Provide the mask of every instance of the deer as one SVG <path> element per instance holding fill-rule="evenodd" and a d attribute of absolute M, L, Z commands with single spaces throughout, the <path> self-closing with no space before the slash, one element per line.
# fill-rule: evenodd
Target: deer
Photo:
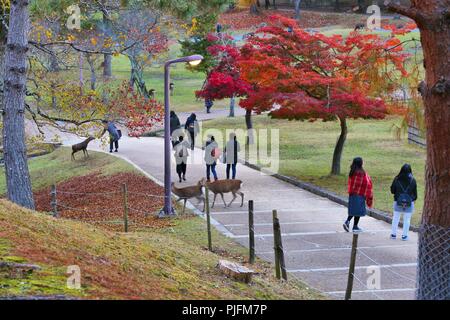
<path fill-rule="evenodd" d="M 212 182 L 207 182 L 203 180 L 203 185 L 209 189 L 213 194 L 214 192 L 214 197 L 213 202 L 211 208 L 213 208 L 216 200 L 217 194 L 220 194 L 224 203 L 225 208 L 232 206 L 231 205 L 237 197 L 237 194 L 241 196 L 242 200 L 241 203 L 241 207 L 243 207 L 244 199 L 244 193 L 240 191 L 243 184 L 242 180 L 237 180 L 233 179 L 233 180 L 228 179 L 226 180 L 219 180 Z M 233 194 L 233 198 L 227 207 L 227 205 L 224 199 L 223 193 L 231 193 Z"/>
<path fill-rule="evenodd" d="M 87 147 L 90 142 L 95 139 L 95 138 L 91 136 L 87 138 L 87 139 L 80 143 L 73 145 L 72 146 L 72 156 L 71 154 L 72 160 L 75 160 L 74 154 L 82 150 L 84 154 L 85 157 L 89 157 L 88 150 L 87 152 Z"/>
<path fill-rule="evenodd" d="M 190 198 L 195 198 L 200 201 L 199 202 L 203 201 L 203 213 L 205 210 L 206 203 L 205 198 L 203 192 L 204 179 L 201 179 L 195 186 L 191 186 L 182 188 L 177 188 L 174 183 L 175 182 L 172 182 L 171 187 L 172 191 L 175 195 L 179 197 L 178 201 L 184 200 L 183 213 L 184 215 L 187 200 L 192 199 Z"/>

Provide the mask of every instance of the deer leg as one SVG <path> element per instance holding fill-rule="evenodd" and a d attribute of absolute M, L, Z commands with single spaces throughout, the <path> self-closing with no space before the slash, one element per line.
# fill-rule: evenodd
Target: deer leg
<path fill-rule="evenodd" d="M 184 199 L 184 204 L 182 213 L 184 216 L 185 210 L 187 199 Z"/>
<path fill-rule="evenodd" d="M 75 151 L 73 151 L 71 157 L 74 162 L 75 160 L 75 156 L 74 158 Z"/>
<path fill-rule="evenodd" d="M 211 208 L 214 208 L 214 206 L 216 199 L 217 194 L 214 194 L 214 197 L 213 202 Z"/>
<path fill-rule="evenodd" d="M 241 203 L 241 207 L 243 207 L 244 201 L 244 193 L 242 192 L 238 192 L 239 195 L 241 195 L 242 199 Z"/>
<path fill-rule="evenodd" d="M 89 154 L 87 149 L 86 148 L 86 153 L 88 158 L 89 158 Z"/>
<path fill-rule="evenodd" d="M 223 193 L 220 193 L 224 204 L 225 208 L 227 208 L 227 205 L 224 199 Z"/>
<path fill-rule="evenodd" d="M 233 193 L 233 198 L 229 204 L 228 207 L 230 207 L 232 203 L 233 203 L 237 196 L 236 197 L 236 193 L 233 192 L 232 195 Z"/>

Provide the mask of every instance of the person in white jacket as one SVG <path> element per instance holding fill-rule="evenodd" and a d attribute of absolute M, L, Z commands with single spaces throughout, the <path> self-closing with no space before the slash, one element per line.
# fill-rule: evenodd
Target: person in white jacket
<path fill-rule="evenodd" d="M 206 168 L 207 182 L 211 181 L 210 177 L 212 172 L 215 181 L 219 180 L 217 174 L 216 170 L 217 160 L 219 156 L 220 151 L 217 143 L 214 136 L 209 136 L 205 146 L 205 158 Z"/>
<path fill-rule="evenodd" d="M 176 161 L 176 171 L 179 177 L 179 182 L 186 181 L 187 160 L 189 155 L 188 150 L 190 146 L 190 144 L 186 141 L 184 141 L 184 137 L 180 136 L 178 141 L 174 144 L 174 149 L 175 153 L 174 153 Z"/>

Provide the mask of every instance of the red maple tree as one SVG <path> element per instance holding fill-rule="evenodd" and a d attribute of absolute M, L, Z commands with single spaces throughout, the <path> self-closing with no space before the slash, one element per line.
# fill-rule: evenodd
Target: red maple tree
<path fill-rule="evenodd" d="M 249 84 L 241 78 L 239 69 L 237 62 L 240 58 L 240 49 L 233 43 L 233 39 L 229 35 L 223 34 L 218 35 L 210 34 L 207 40 L 214 44 L 208 47 L 208 51 L 212 56 L 216 57 L 216 64 L 209 74 L 202 89 L 196 92 L 196 96 L 214 101 L 229 98 L 233 99 L 236 97 L 244 97 L 250 89 Z"/>
<path fill-rule="evenodd" d="M 353 32 L 345 38 L 339 35 L 326 36 L 320 33 L 309 32 L 299 28 L 296 21 L 275 15 L 268 26 L 259 29 L 242 48 L 238 63 L 241 78 L 252 85 L 252 90 L 247 92 L 247 98 L 241 100 L 240 104 L 243 108 L 260 113 L 268 111 L 271 117 L 285 119 L 314 121 L 318 119 L 325 121 L 340 120 L 341 133 L 334 150 L 331 174 L 340 174 L 340 162 L 348 131 L 347 122 L 348 118 L 383 119 L 388 112 L 386 101 L 391 100 L 391 94 L 398 89 L 399 83 L 398 78 L 409 74 L 403 65 L 407 56 L 403 51 L 402 42 L 394 35 L 400 31 L 393 32 L 391 36 L 386 38 L 373 34 Z"/>

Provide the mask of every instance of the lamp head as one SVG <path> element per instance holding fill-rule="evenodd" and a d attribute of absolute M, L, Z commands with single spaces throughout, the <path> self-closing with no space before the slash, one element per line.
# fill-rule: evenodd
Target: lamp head
<path fill-rule="evenodd" d="M 199 65 L 204 58 L 200 55 L 194 55 L 187 57 L 187 61 L 191 66 L 195 66 Z"/>

